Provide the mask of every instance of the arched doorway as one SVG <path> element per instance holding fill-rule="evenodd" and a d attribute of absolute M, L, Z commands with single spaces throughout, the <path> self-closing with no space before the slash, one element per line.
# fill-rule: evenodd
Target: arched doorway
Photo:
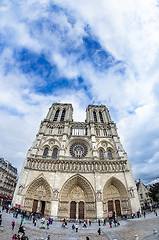
<path fill-rule="evenodd" d="M 70 206 L 70 219 L 76 219 L 76 202 L 75 201 L 71 201 Z"/>
<path fill-rule="evenodd" d="M 85 202 L 81 201 L 79 203 L 78 218 L 80 219 L 84 219 L 84 203 Z"/>
<path fill-rule="evenodd" d="M 87 218 L 91 219 L 92 218 L 96 218 L 96 211 L 95 194 L 93 188 L 87 179 L 80 175 L 81 174 L 76 174 L 65 182 L 60 192 L 59 198 L 58 211 L 58 217 L 60 218 L 81 219 Z"/>
<path fill-rule="evenodd" d="M 51 190 L 50 186 L 46 180 L 42 177 L 40 177 L 38 178 L 32 182 L 28 188 L 25 196 L 24 207 L 27 211 L 34 212 L 39 212 L 46 215 L 50 215 L 51 197 Z"/>
<path fill-rule="evenodd" d="M 104 215 L 106 218 L 110 212 L 114 215 L 112 216 L 119 216 L 127 214 L 131 213 L 130 212 L 130 208 L 128 198 L 128 194 L 124 185 L 121 181 L 114 177 L 113 177 L 108 180 L 103 189 L 103 203 Z"/>

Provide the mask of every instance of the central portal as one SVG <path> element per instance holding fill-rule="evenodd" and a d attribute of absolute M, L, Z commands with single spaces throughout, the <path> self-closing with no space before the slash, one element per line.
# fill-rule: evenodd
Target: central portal
<path fill-rule="evenodd" d="M 76 218 L 80 219 L 84 219 L 84 202 L 82 201 L 79 202 L 71 201 L 70 206 L 70 219 L 78 219 Z"/>
<path fill-rule="evenodd" d="M 88 180 L 86 179 L 82 176 L 78 174 L 76 174 L 66 181 L 61 190 L 59 196 L 58 213 L 58 217 L 61 218 L 69 218 L 73 220 L 78 219 L 82 220 L 87 218 L 92 219 L 96 218 L 96 210 L 95 195 L 92 187 Z"/>

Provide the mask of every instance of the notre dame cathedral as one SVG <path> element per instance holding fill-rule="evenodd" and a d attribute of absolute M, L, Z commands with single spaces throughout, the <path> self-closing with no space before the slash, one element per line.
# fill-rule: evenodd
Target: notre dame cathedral
<path fill-rule="evenodd" d="M 28 152 L 19 177 L 12 203 L 14 206 L 20 205 L 21 208 L 27 211 L 38 212 L 59 219 L 101 219 L 106 217 L 111 213 L 117 216 L 128 215 L 136 212 L 140 209 L 140 205 L 136 187 L 130 165 L 126 154 L 120 141 L 115 123 L 111 119 L 108 109 L 103 105 L 89 105 L 86 110 L 86 118 L 85 122 L 73 122 L 73 109 L 71 104 L 66 104 L 54 103 L 50 108 L 46 117 L 41 123 L 40 128 L 32 145 Z"/>

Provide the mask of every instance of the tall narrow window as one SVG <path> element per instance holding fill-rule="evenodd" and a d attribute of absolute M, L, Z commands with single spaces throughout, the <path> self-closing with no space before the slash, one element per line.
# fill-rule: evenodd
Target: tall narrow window
<path fill-rule="evenodd" d="M 93 110 L 94 122 L 97 122 L 97 118 L 95 110 L 94 112 Z"/>
<path fill-rule="evenodd" d="M 102 113 L 99 111 L 100 121 L 102 124 L 104 122 L 103 119 Z"/>
<path fill-rule="evenodd" d="M 108 159 L 112 159 L 112 154 L 111 150 L 108 150 L 107 153 Z"/>
<path fill-rule="evenodd" d="M 100 160 L 104 160 L 104 154 L 102 149 L 100 149 L 99 152 L 99 156 Z"/>
<path fill-rule="evenodd" d="M 59 113 L 59 109 L 58 109 L 55 114 L 53 121 L 57 121 Z"/>
<path fill-rule="evenodd" d="M 60 121 L 64 121 L 65 115 L 65 111 L 66 113 L 65 108 L 62 112 L 62 113 Z"/>
<path fill-rule="evenodd" d="M 56 159 L 57 158 L 58 150 L 59 149 L 55 148 L 53 149 L 52 158 Z"/>
<path fill-rule="evenodd" d="M 107 135 L 106 129 L 103 129 L 103 132 L 104 136 L 108 136 Z"/>
<path fill-rule="evenodd" d="M 96 135 L 99 136 L 100 136 L 100 129 L 96 129 Z"/>
<path fill-rule="evenodd" d="M 43 156 L 47 156 L 48 154 L 48 150 L 49 150 L 47 146 L 44 150 L 43 155 Z"/>

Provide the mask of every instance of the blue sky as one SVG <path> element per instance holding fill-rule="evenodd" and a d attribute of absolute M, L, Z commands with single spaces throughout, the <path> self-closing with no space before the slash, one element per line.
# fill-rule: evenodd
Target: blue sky
<path fill-rule="evenodd" d="M 5 0 L 0 2 L 0 123 L 0 156 L 11 162 L 20 171 L 27 152 L 33 141 L 38 130 L 40 122 L 46 115 L 49 108 L 53 102 L 68 102 L 73 104 L 75 121 L 85 121 L 85 108 L 90 104 L 105 104 L 110 110 L 112 119 L 116 122 L 123 146 L 127 153 L 136 179 L 140 178 L 146 183 L 159 177 L 159 97 L 158 93 L 159 79 L 159 71 L 158 67 L 159 57 L 159 15 L 158 2 L 153 0 L 121 0 L 120 3 L 114 0 L 81 0 L 77 2 L 72 0 L 29 0 L 23 1 Z"/>

